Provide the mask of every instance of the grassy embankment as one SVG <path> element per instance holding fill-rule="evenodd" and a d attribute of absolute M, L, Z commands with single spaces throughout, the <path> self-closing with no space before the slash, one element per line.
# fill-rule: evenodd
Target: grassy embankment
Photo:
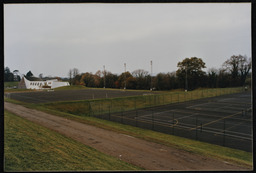
<path fill-rule="evenodd" d="M 53 106 L 51 109 L 47 108 L 44 104 L 28 104 L 8 99 L 7 100 L 19 104 L 23 104 L 24 106 L 36 109 L 43 111 L 60 116 L 77 121 L 84 123 L 93 125 L 102 128 L 122 133 L 139 138 L 146 140 L 151 141 L 169 146 L 174 147 L 190 152 L 199 154 L 205 156 L 209 156 L 226 161 L 244 166 L 248 168 L 252 168 L 252 153 L 220 146 L 206 143 L 192 140 L 180 137 L 165 134 L 148 130 L 138 128 L 113 122 L 108 121 L 87 116 L 80 116 L 72 114 L 65 112 L 61 112 L 57 110 L 53 110 Z"/>
<path fill-rule="evenodd" d="M 141 170 L 141 168 L 128 164 L 116 158 L 104 154 L 92 148 L 75 141 L 60 134 L 26 120 L 7 111 L 5 111 L 4 128 L 5 132 L 4 145 L 4 150 L 5 154 L 4 159 L 4 171 L 56 171 L 89 170 Z"/>

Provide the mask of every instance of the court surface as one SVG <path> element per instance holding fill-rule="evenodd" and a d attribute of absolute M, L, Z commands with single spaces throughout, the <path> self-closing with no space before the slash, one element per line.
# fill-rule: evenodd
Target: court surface
<path fill-rule="evenodd" d="M 134 91 L 119 89 L 121 90 L 101 89 L 84 89 L 82 90 L 59 90 L 53 91 L 55 90 L 43 91 L 28 92 L 18 93 L 6 93 L 5 96 L 12 99 L 18 100 L 23 102 L 34 103 L 46 103 L 60 101 L 68 101 L 87 100 L 96 99 L 113 98 L 120 97 L 135 96 L 139 96 L 151 94 L 156 94 L 156 92 L 153 93 L 149 91 Z"/>
<path fill-rule="evenodd" d="M 252 151 L 252 115 L 251 92 L 245 92 L 243 93 L 225 95 L 212 98 L 208 98 L 186 102 L 141 109 L 113 114 L 109 119 L 136 126 L 179 136 L 198 140 L 247 151 Z"/>

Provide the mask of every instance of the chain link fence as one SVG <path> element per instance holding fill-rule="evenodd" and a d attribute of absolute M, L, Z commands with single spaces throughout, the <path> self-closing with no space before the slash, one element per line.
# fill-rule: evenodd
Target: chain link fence
<path fill-rule="evenodd" d="M 103 119 L 152 130 L 174 135 L 207 142 L 215 144 L 239 149 L 247 151 L 251 151 L 252 141 L 251 134 L 245 135 L 238 131 L 232 131 L 234 124 L 241 125 L 251 125 L 251 110 L 250 105 L 246 104 L 239 110 L 223 113 L 222 111 L 216 112 L 219 115 L 209 115 L 206 111 L 205 113 L 201 110 L 194 109 L 187 113 L 183 111 L 183 108 L 195 104 L 203 104 L 212 102 L 220 96 L 231 94 L 240 93 L 245 90 L 242 88 L 224 88 L 222 89 L 216 89 L 200 90 L 188 92 L 183 92 L 159 94 L 149 94 L 142 96 L 137 96 L 118 98 L 114 98 L 80 101 L 72 102 L 52 103 L 49 107 L 62 111 L 78 115 L 87 116 L 91 116 Z M 208 121 L 212 122 L 210 125 Z M 184 119 L 181 117 L 187 117 Z M 249 133 L 246 130 L 245 133 Z"/>

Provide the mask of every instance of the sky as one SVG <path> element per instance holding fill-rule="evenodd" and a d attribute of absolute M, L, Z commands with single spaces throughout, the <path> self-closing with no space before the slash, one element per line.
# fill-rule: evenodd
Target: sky
<path fill-rule="evenodd" d="M 105 69 L 115 74 L 121 74 L 124 70 L 124 63 L 126 63 L 126 70 L 131 72 L 140 68 L 151 73 L 151 60 L 153 74 L 172 72 L 177 70 L 177 64 L 186 58 L 194 57 L 201 58 L 206 64 L 206 71 L 211 68 L 219 69 L 225 61 L 233 55 L 245 55 L 251 58 L 251 3 L 163 3 L 141 4 L 83 3 L 73 4 L 4 4 L 4 66 L 9 67 L 11 71 L 18 70 L 24 75 L 30 70 L 37 78 L 40 73 L 44 76 L 52 76 L 67 77 L 70 69 L 77 68 L 80 73 L 90 72 L 94 73 L 99 70 Z"/>

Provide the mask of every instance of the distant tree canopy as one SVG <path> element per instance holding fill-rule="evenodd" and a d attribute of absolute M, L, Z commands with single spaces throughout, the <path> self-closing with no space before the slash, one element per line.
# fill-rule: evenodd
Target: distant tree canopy
<path fill-rule="evenodd" d="M 70 85 L 83 85 L 88 87 L 107 88 L 116 88 L 121 89 L 125 88 L 130 89 L 137 89 L 148 90 L 152 88 L 158 90 L 186 89 L 191 90 L 202 87 L 216 88 L 233 87 L 248 85 L 251 86 L 251 73 L 252 59 L 241 55 L 233 55 L 227 59 L 219 69 L 211 68 L 205 72 L 206 64 L 201 58 L 196 57 L 186 58 L 177 63 L 178 70 L 170 73 L 159 73 L 153 76 L 147 71 L 142 69 L 137 69 L 132 72 L 126 71 L 119 75 L 110 72 L 105 70 L 104 71 L 98 70 L 95 74 L 87 72 L 81 74 L 77 68 L 70 69 L 68 72 L 68 78 L 65 79 L 70 81 Z M 20 80 L 19 71 L 14 69 L 13 74 L 9 67 L 4 67 L 4 81 L 15 81 Z M 30 70 L 25 76 L 30 80 L 34 80 L 51 79 L 51 77 L 43 77 L 42 72 L 37 79 Z"/>
<path fill-rule="evenodd" d="M 14 76 L 12 72 L 11 72 L 9 67 L 5 67 L 4 72 L 4 81 L 7 82 L 14 81 Z"/>
<path fill-rule="evenodd" d="M 178 69 L 176 72 L 178 78 L 181 85 L 181 86 L 183 85 L 185 89 L 194 89 L 200 87 L 205 87 L 205 81 L 204 83 L 205 75 L 206 73 L 201 69 L 206 68 L 205 64 L 201 58 L 193 57 L 189 58 L 186 58 L 182 61 L 177 64 Z"/>
<path fill-rule="evenodd" d="M 182 88 L 186 89 L 191 90 L 201 87 L 208 87 L 212 88 L 221 87 L 230 87 L 237 86 L 250 85 L 251 81 L 250 76 L 251 63 L 251 59 L 249 59 L 245 56 L 237 55 L 239 56 L 234 55 L 224 62 L 222 68 L 218 69 L 214 68 L 211 68 L 206 72 L 202 70 L 206 68 L 205 62 L 201 58 L 193 57 L 184 59 L 177 64 L 178 69 L 176 72 L 168 73 L 159 73 L 155 76 L 151 76 L 148 71 L 141 69 L 134 70 L 131 74 L 129 71 L 123 73 L 119 75 L 113 74 L 108 71 L 102 71 L 98 70 L 95 74 L 90 73 L 86 73 L 78 74 L 74 77 L 72 84 L 76 84 L 84 85 L 88 87 L 97 87 L 104 88 L 104 79 L 105 81 L 105 88 L 121 88 L 134 89 L 142 89 L 149 90 L 151 86 L 157 90 L 168 90 Z M 71 69 L 69 75 L 72 76 L 73 72 Z"/>
<path fill-rule="evenodd" d="M 226 70 L 224 70 L 231 73 L 230 83 L 231 81 L 232 83 L 232 85 L 235 86 L 241 86 L 245 84 L 245 82 L 246 78 L 249 73 L 251 69 L 252 61 L 250 57 L 249 60 L 246 56 L 238 55 L 233 55 L 223 63 L 223 68 L 224 66 Z"/>

